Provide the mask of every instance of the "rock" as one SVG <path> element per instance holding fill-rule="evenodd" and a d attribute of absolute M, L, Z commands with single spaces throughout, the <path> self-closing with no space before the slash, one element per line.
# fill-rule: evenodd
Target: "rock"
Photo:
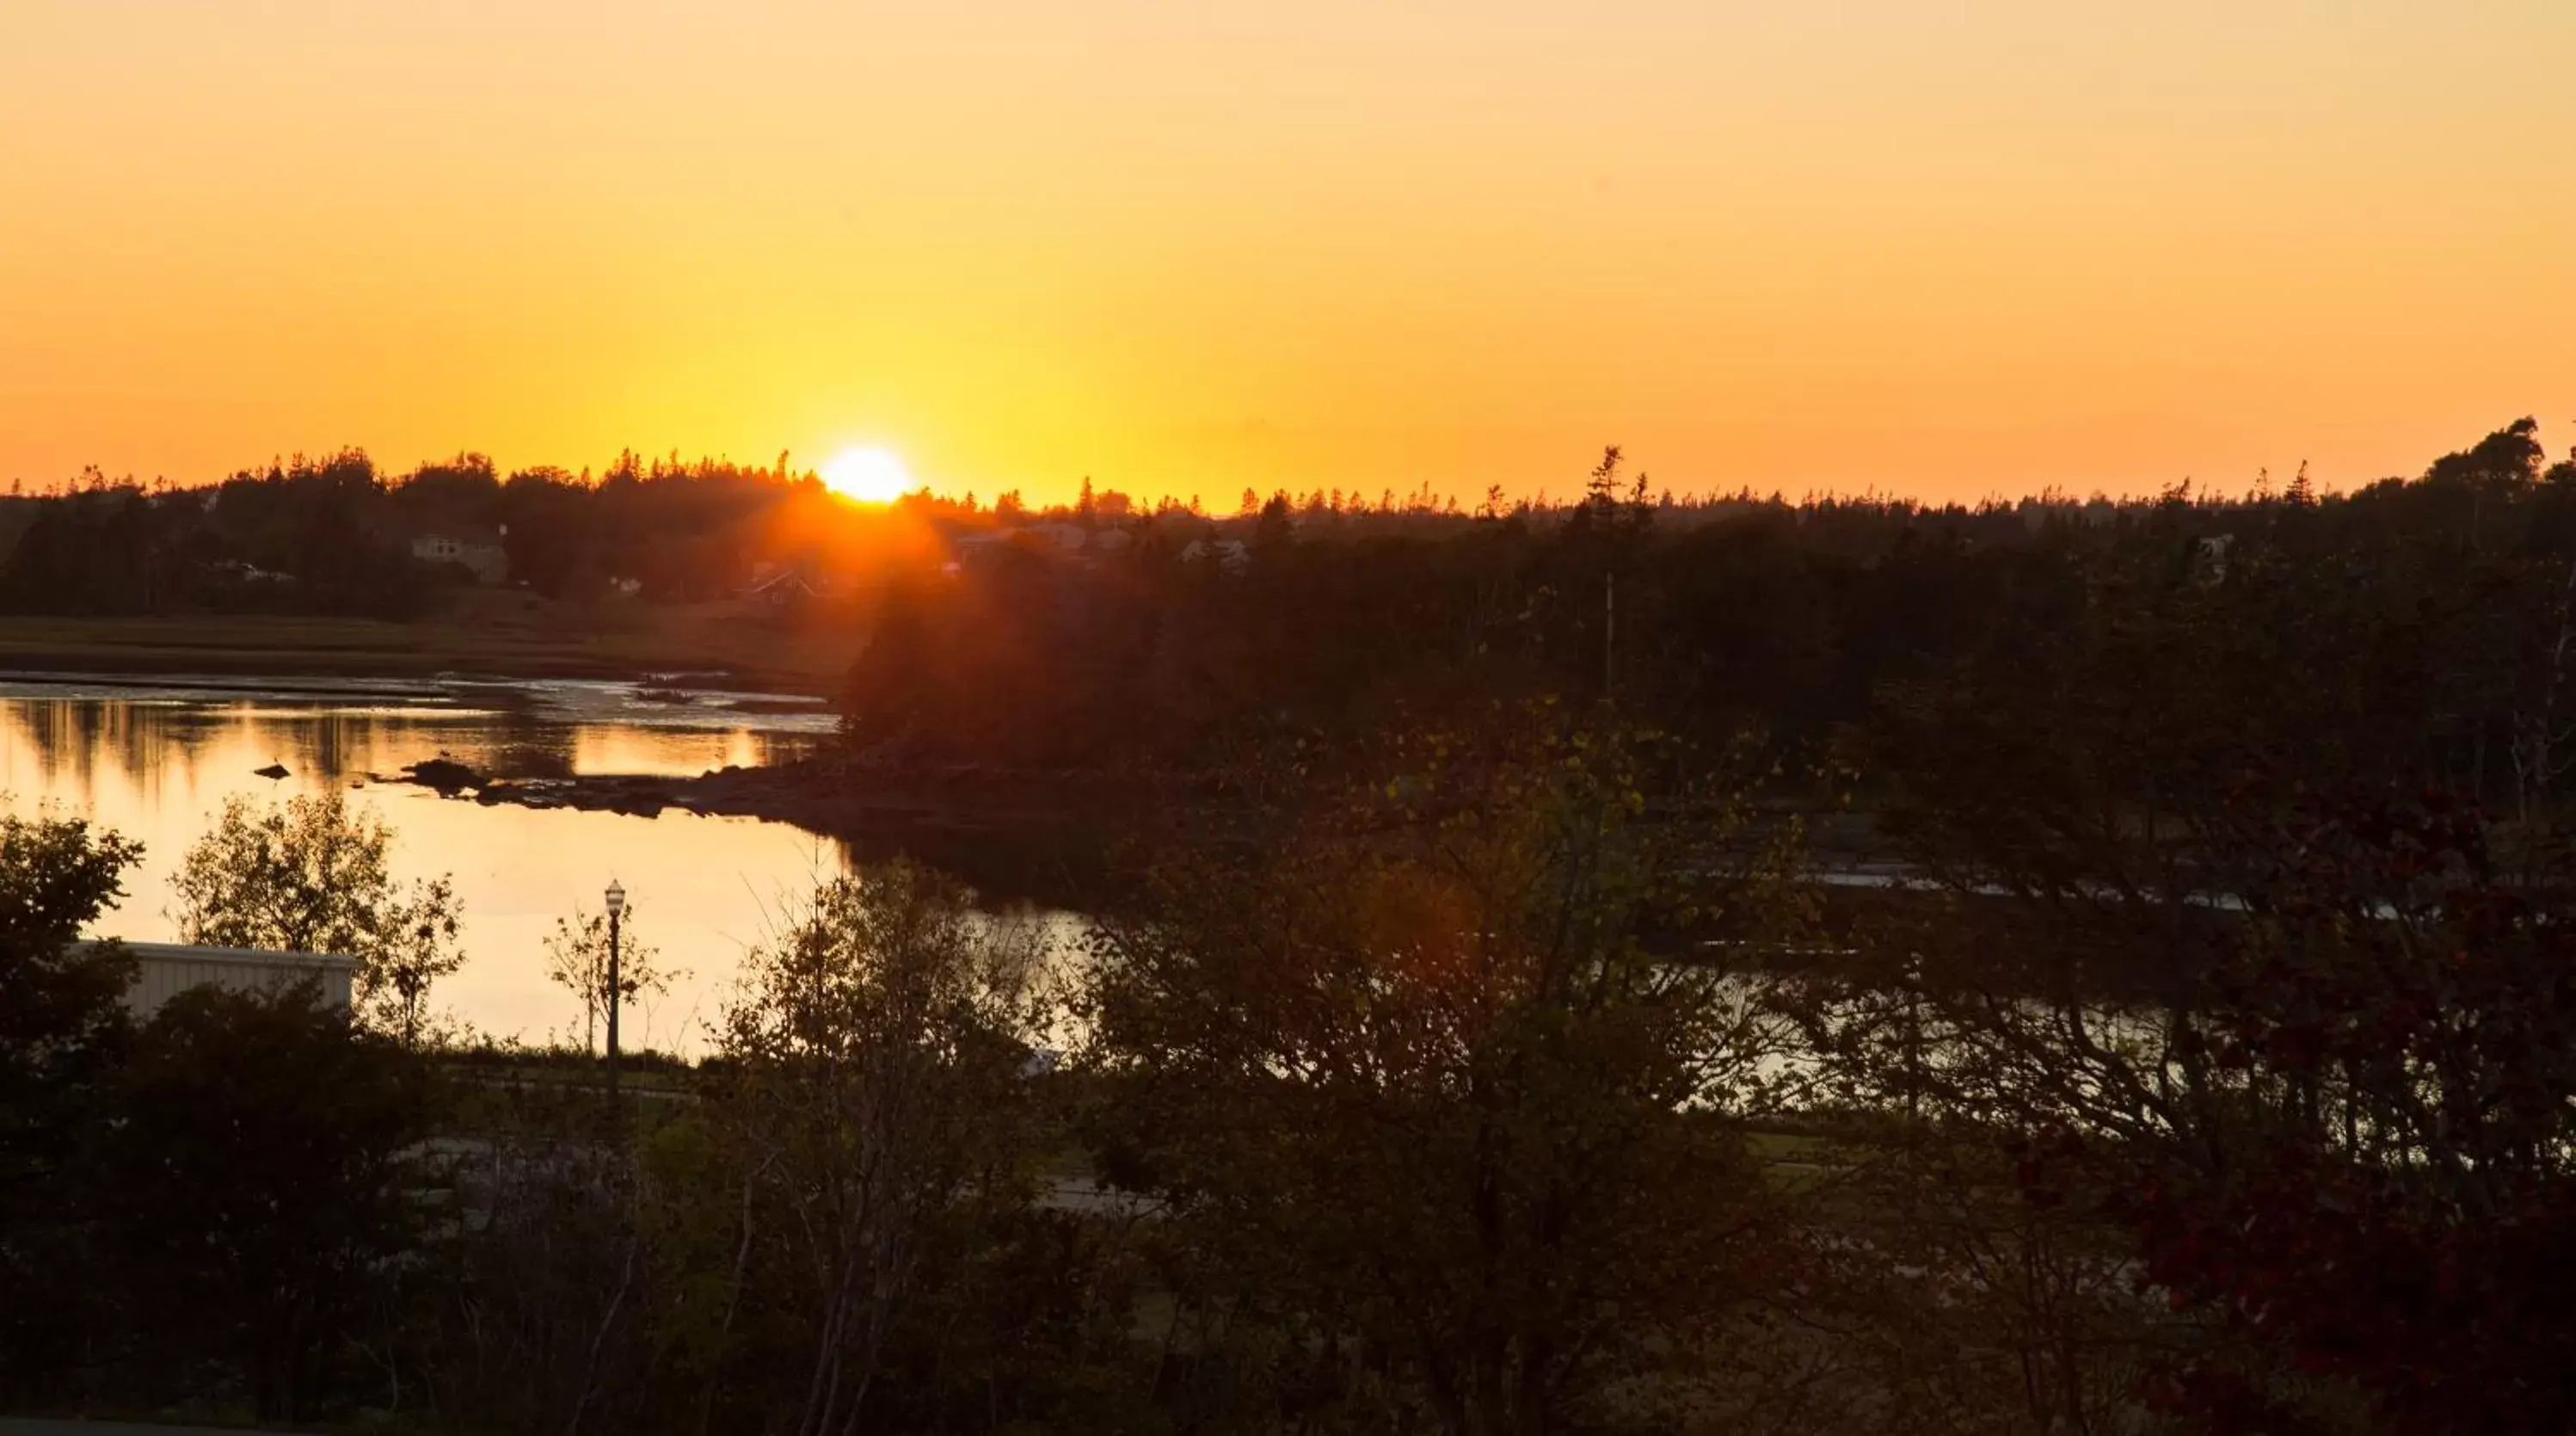
<path fill-rule="evenodd" d="M 254 775 L 274 781 L 284 779 L 290 776 L 290 771 L 281 764 L 273 762 L 267 766 L 254 770 Z"/>
<path fill-rule="evenodd" d="M 485 786 L 484 777 L 468 766 L 442 756 L 409 765 L 404 771 L 404 780 L 431 788 L 444 794 L 451 794 L 466 788 Z"/>

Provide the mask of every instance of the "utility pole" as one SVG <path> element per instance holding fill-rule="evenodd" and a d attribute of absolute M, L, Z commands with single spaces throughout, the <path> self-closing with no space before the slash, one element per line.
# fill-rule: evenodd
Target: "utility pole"
<path fill-rule="evenodd" d="M 1605 702 L 1612 696 L 1614 673 L 1615 643 L 1615 572 L 1605 571 L 1605 630 L 1603 660 Z"/>

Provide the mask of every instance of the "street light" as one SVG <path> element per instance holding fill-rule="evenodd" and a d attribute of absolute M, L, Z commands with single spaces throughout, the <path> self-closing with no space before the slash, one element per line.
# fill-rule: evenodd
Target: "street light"
<path fill-rule="evenodd" d="M 619 1082 L 619 1011 L 622 1004 L 622 987 L 620 977 L 620 922 L 627 895 L 621 884 L 612 879 L 604 898 L 608 919 L 608 944 L 607 993 L 608 999 L 606 1084 L 612 1111 L 616 1109 Z"/>

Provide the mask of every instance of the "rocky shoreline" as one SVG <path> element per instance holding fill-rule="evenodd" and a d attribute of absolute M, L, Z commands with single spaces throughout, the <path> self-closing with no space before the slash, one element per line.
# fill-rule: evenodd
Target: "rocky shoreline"
<path fill-rule="evenodd" d="M 452 801 L 611 813 L 652 819 L 671 812 L 775 822 L 840 842 L 855 859 L 879 861 L 908 855 L 947 869 L 989 896 L 1092 911 L 1117 887 L 1113 858 L 1155 803 L 1183 802 L 1205 815 L 1205 805 L 1141 775 L 856 759 L 837 753 L 754 767 L 729 766 L 688 777 L 623 774 L 494 776 L 442 756 L 373 780 L 427 788 Z M 1816 871 L 1833 887 L 1885 885 L 1868 813 L 1801 813 Z"/>
<path fill-rule="evenodd" d="M 692 777 L 615 774 L 537 777 L 494 777 L 442 756 L 374 780 L 429 788 L 444 797 L 487 805 L 510 804 L 535 809 L 573 809 L 653 818 L 672 810 L 704 815 L 748 817 L 794 825 L 820 834 L 848 838 L 882 830 L 890 824 L 979 832 L 1019 831 L 1065 823 L 1088 806 L 1098 781 L 1085 775 L 1001 773 L 973 766 L 893 768 L 859 765 L 835 758 L 810 758 L 761 767 L 728 766 Z"/>
<path fill-rule="evenodd" d="M 1109 885 L 1104 863 L 1118 819 L 1120 785 L 1103 774 L 1004 771 L 977 767 L 857 763 L 836 755 L 756 767 L 727 767 L 696 775 L 493 776 L 445 758 L 429 760 L 377 781 L 425 787 L 452 801 L 657 817 L 674 812 L 779 823 L 842 844 L 849 857 L 869 863 L 911 856 L 953 873 L 991 900 L 1088 911 L 1098 907 Z"/>

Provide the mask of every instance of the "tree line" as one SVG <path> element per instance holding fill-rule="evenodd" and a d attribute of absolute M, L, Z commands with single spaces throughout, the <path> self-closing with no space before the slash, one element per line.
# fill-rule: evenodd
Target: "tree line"
<path fill-rule="evenodd" d="M 246 469 L 204 488 L 113 481 L 93 471 L 61 493 L 0 499 L 0 533 L 14 540 L 0 566 L 0 606 L 14 612 L 76 614 L 297 613 L 410 619 L 433 609 L 441 589 L 473 581 L 458 565 L 416 559 L 411 540 L 432 534 L 502 551 L 511 580 L 550 597 L 598 598 L 612 579 L 630 579 L 655 600 L 690 601 L 733 594 L 761 562 L 803 562 L 815 556 L 846 523 L 812 475 L 712 461 L 645 460 L 629 453 L 599 476 L 540 466 L 501 475 L 487 456 L 471 453 L 390 475 L 359 450 Z"/>
<path fill-rule="evenodd" d="M 854 505 L 831 496 L 818 476 L 782 455 L 769 466 L 624 452 L 600 470 L 534 466 L 503 473 L 489 456 L 471 451 L 395 473 L 357 448 L 274 460 L 199 486 L 111 478 L 94 468 L 46 492 L 0 495 L 0 611 L 43 614 L 287 613 L 410 619 L 436 611 L 442 590 L 474 579 L 468 567 L 413 555 L 412 540 L 435 535 L 502 554 L 510 582 L 552 599 L 591 600 L 612 593 L 649 602 L 695 603 L 734 596 L 763 577 L 793 571 L 821 589 L 872 591 L 883 567 L 946 555 L 960 539 L 1054 525 L 1121 530 L 1213 524 L 1194 503 L 1143 503 L 1084 481 L 1078 498 L 1055 506 L 1029 505 L 1013 490 L 989 502 L 915 492 L 889 508 Z M 1424 491 L 1373 510 L 1357 496 L 1315 491 L 1303 510 L 1314 521 L 1421 521 L 1457 513 Z"/>
<path fill-rule="evenodd" d="M 2180 486 L 2156 499 L 2122 504 L 2052 500 L 1967 508 L 1868 500 L 1667 502 L 1608 456 L 1580 500 L 1562 508 L 1493 505 L 1471 516 L 1416 510 L 1302 511 L 1285 496 L 1225 524 L 1159 521 L 1108 554 L 1031 542 L 987 542 L 896 575 L 872 618 L 840 702 L 857 748 L 887 761 L 1136 771 L 1218 762 L 1252 734 L 1363 735 L 1386 724 L 1545 695 L 1615 702 L 1631 718 L 1715 744 L 1750 726 L 1819 763 L 1845 760 L 1892 713 L 1966 677 L 2031 691 L 1988 694 L 1999 715 L 2054 686 L 2190 682 L 2235 718 L 2283 734 L 2308 726 L 2322 746 L 2460 787 L 2495 805 L 2563 763 L 2556 657 L 2576 547 L 2576 460 L 2552 463 L 2525 419 L 2404 479 L 2326 495 L 2301 480 L 2223 501 Z M 2216 662 L 2149 676 L 2138 664 L 2205 650 Z"/>
<path fill-rule="evenodd" d="M 955 881 L 908 862 L 825 881 L 753 954 L 709 1052 L 606 1099 L 589 1061 L 463 1044 L 425 1001 L 451 954 L 453 900 L 384 875 L 382 828 L 328 801 L 226 813 L 181 869 L 190 930 L 274 945 L 330 930 L 365 959 L 350 1020 L 299 994 L 191 997 L 133 1023 L 114 949 L 75 945 L 133 851 L 73 820 L 19 820 L 0 842 L 0 1399 L 28 1408 L 383 1419 L 425 1430 L 1414 1432 L 1875 1431 L 2548 1432 L 2576 1421 L 2576 1320 L 2562 1261 L 2576 1235 L 2576 1022 L 2563 807 L 2573 479 L 2522 425 L 2368 494 L 1993 518 L 1988 538 L 1891 537 L 1883 512 L 1746 515 L 1680 526 L 1606 462 L 1584 510 L 1479 519 L 1410 556 L 1422 587 L 1363 622 L 1324 581 L 1382 541 L 1324 542 L 1275 505 L 1240 568 L 1135 544 L 1074 565 L 1036 548 L 988 557 L 1122 603 L 1169 581 L 1294 653 L 1386 622 L 1380 647 L 1245 665 L 1253 700 L 1147 743 L 1075 718 L 1151 708 L 1111 682 L 947 737 L 925 710 L 859 740 L 1037 764 L 1171 750 L 1193 775 L 1124 836 L 1088 941 L 1066 952 L 981 910 Z M 1819 657 L 1720 605 L 1699 651 L 1634 628 L 1690 584 L 1750 584 Z M 968 563 L 923 573 L 910 674 L 989 662 L 927 641 L 952 604 L 1018 614 Z M 1870 817 L 1865 882 L 1810 841 L 1846 797 Z M 613 1002 L 578 914 L 557 957 L 584 1012 Z M 1586 605 L 1551 609 L 1495 574 L 1552 573 Z M 1311 612 L 1258 585 L 1269 559 L 1314 581 Z M 1700 544 L 1750 556 L 1731 577 L 1680 564 Z M 1777 654 L 1769 687 L 1707 656 Z M 1079 750 L 1016 735 L 1038 718 Z"/>

